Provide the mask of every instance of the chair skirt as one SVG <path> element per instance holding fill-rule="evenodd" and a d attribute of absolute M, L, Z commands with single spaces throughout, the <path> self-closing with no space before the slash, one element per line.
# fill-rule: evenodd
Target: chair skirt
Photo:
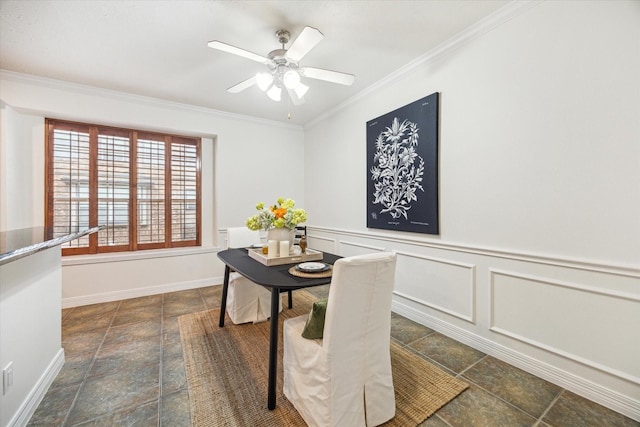
<path fill-rule="evenodd" d="M 372 379 L 368 376 L 366 367 L 356 371 L 341 372 L 339 361 L 332 361 L 323 345 L 322 339 L 312 340 L 302 338 L 301 334 L 308 316 L 304 315 L 285 320 L 283 330 L 284 352 L 283 359 L 284 381 L 284 393 L 308 425 L 322 427 L 335 426 L 346 427 L 373 426 L 382 424 L 395 416 L 395 397 L 390 367 L 387 374 L 379 377 L 371 384 Z M 369 368 L 380 369 L 370 365 Z"/>
<path fill-rule="evenodd" d="M 271 310 L 271 290 L 256 284 L 238 273 L 230 273 L 226 310 L 231 320 L 235 324 L 239 324 L 251 322 L 256 323 L 265 321 L 270 318 Z M 282 311 L 282 304 L 280 300 L 279 311 Z"/>

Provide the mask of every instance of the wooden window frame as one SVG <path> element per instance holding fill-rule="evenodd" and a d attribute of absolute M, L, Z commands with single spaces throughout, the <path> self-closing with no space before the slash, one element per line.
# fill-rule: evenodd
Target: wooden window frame
<path fill-rule="evenodd" d="M 87 133 L 89 134 L 88 186 L 89 190 L 89 227 L 99 226 L 99 209 L 98 204 L 99 192 L 98 171 L 98 135 L 119 136 L 127 136 L 129 140 L 128 179 L 124 184 L 129 186 L 128 193 L 128 244 L 111 244 L 100 243 L 100 232 L 88 235 L 88 245 L 80 247 L 63 246 L 62 255 L 76 255 L 196 246 L 201 246 L 201 204 L 201 139 L 197 138 L 94 124 L 65 121 L 47 118 L 45 122 L 45 144 L 46 148 L 45 165 L 45 226 L 55 229 L 55 200 L 54 181 L 55 177 L 54 150 L 54 131 L 59 130 Z M 158 227 L 164 227 L 164 242 L 138 242 L 139 221 L 138 212 L 140 199 L 138 193 L 138 139 L 151 139 L 155 141 L 164 141 L 164 224 Z M 182 166 L 195 170 L 195 237 L 184 240 L 179 239 L 173 240 L 172 233 L 173 222 L 172 205 L 172 148 L 176 143 L 184 147 L 195 146 L 195 155 L 189 158 L 190 163 Z M 186 182 L 190 189 L 194 188 L 192 180 Z M 112 209 L 115 213 L 115 204 Z M 189 152 L 194 152 L 192 147 Z"/>

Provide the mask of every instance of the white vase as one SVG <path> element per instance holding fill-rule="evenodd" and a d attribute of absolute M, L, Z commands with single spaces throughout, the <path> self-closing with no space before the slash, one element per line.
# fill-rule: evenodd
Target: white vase
<path fill-rule="evenodd" d="M 284 227 L 282 228 L 272 228 L 267 231 L 267 242 L 270 240 L 275 240 L 279 242 L 282 241 L 289 241 L 289 245 L 290 251 L 293 246 L 295 238 L 295 229 L 290 230 Z"/>

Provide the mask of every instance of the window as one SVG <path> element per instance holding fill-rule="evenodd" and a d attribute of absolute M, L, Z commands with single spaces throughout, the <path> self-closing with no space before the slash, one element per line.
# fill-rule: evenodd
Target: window
<path fill-rule="evenodd" d="M 200 179 L 200 139 L 167 135 L 96 125 L 65 122 L 47 119 L 46 128 L 47 161 L 46 166 L 46 225 L 52 228 L 55 237 L 98 225 L 103 226 L 100 231 L 63 245 L 63 255 L 138 250 L 200 245 L 201 224 Z"/>

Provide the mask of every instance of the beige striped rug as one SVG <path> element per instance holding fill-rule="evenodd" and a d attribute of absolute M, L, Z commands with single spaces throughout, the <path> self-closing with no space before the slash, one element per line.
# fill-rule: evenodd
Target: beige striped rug
<path fill-rule="evenodd" d="M 277 393 L 277 407 L 272 412 L 266 408 L 267 394 L 269 323 L 235 325 L 227 318 L 224 328 L 218 328 L 219 310 L 215 309 L 178 317 L 187 380 L 192 424 L 197 427 L 214 426 L 305 426 L 304 422 L 282 391 L 282 323 L 284 319 L 308 313 L 315 297 L 306 291 L 295 291 L 294 296 L 294 309 L 284 309 L 280 315 L 280 336 L 278 354 Z M 391 347 L 392 371 L 396 397 L 396 416 L 384 426 L 416 426 L 467 388 L 467 384 L 451 376 L 392 340 Z"/>

